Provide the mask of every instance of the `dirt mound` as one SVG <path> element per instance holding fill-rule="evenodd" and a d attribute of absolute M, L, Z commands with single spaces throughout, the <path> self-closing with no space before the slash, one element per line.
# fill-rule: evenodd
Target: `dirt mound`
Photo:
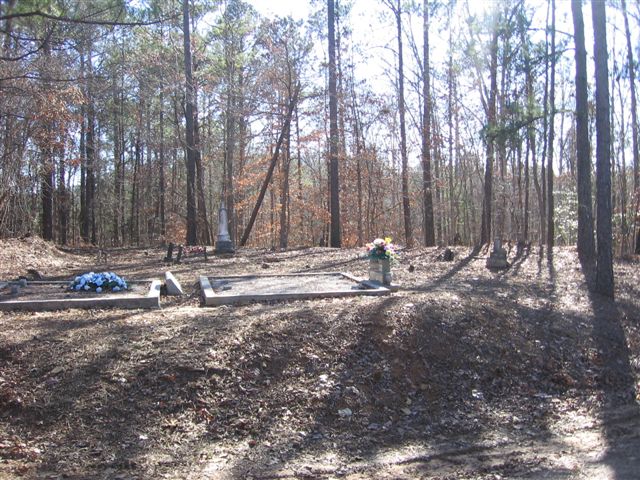
<path fill-rule="evenodd" d="M 82 261 L 81 257 L 66 253 L 58 249 L 54 243 L 45 241 L 39 237 L 32 236 L 19 239 L 0 239 L 0 279 L 8 279 L 27 274 L 27 270 L 32 269 L 36 270 L 45 276 L 56 276 L 62 272 L 79 265 Z"/>

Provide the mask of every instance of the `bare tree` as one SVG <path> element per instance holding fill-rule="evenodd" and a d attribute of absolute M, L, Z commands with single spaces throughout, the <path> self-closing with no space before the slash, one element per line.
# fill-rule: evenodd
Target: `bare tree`
<path fill-rule="evenodd" d="M 612 221 L 611 188 L 610 129 L 610 102 L 608 83 L 608 58 L 606 32 L 606 10 L 604 2 L 600 0 L 591 0 L 594 35 L 594 49 L 596 92 L 596 232 L 597 241 L 596 289 L 600 294 L 614 298 L 614 284 L 612 254 Z"/>
<path fill-rule="evenodd" d="M 390 8 L 394 15 L 396 23 L 396 31 L 398 47 L 398 106 L 400 126 L 400 147 L 402 171 L 401 173 L 403 217 L 404 223 L 405 242 L 407 247 L 411 248 L 413 245 L 413 238 L 410 208 L 408 166 L 405 111 L 404 73 L 403 58 L 402 23 L 402 8 L 401 1 L 385 0 L 385 4 Z"/>
<path fill-rule="evenodd" d="M 330 197 L 330 245 L 333 247 L 341 247 L 341 231 L 339 187 L 340 189 L 339 174 L 338 151 L 338 127 L 336 69 L 335 19 L 334 0 L 327 0 L 328 14 L 328 40 L 329 62 L 329 98 L 330 122 L 329 145 L 329 175 L 330 179 L 329 183 Z"/>
<path fill-rule="evenodd" d="M 487 124 L 485 128 L 486 156 L 485 162 L 483 206 L 482 214 L 481 235 L 481 244 L 489 243 L 491 239 L 492 205 L 493 199 L 493 169 L 495 146 L 496 112 L 498 53 L 499 26 L 501 19 L 501 14 L 495 11 L 492 36 L 490 46 L 490 87 L 488 103 L 486 107 L 487 117 Z"/>
<path fill-rule="evenodd" d="M 183 0 L 183 28 L 184 50 L 185 90 L 185 122 L 186 144 L 187 188 L 187 224 L 186 243 L 189 245 L 196 245 L 198 240 L 197 229 L 196 186 L 196 149 L 194 131 L 194 88 L 192 76 L 191 42 L 190 37 L 190 21 L 189 0 Z"/>
<path fill-rule="evenodd" d="M 422 128 L 422 159 L 423 181 L 423 217 L 424 238 L 425 246 L 435 246 L 435 241 L 432 183 L 431 164 L 431 111 L 432 105 L 431 101 L 430 82 L 429 39 L 429 4 L 428 0 L 423 0 L 423 89 L 422 93 L 423 97 Z"/>
<path fill-rule="evenodd" d="M 593 221 L 591 183 L 591 164 L 588 125 L 588 101 L 586 53 L 584 31 L 584 25 L 581 0 L 572 0 L 571 4 L 574 28 L 576 74 L 575 78 L 576 90 L 576 138 L 578 213 L 578 236 L 577 245 L 579 258 L 583 263 L 595 260 L 595 248 L 593 232 Z"/>
<path fill-rule="evenodd" d="M 621 6 L 624 18 L 625 32 L 627 51 L 627 65 L 629 76 L 629 81 L 631 101 L 631 117 L 633 162 L 634 194 L 636 197 L 634 211 L 636 219 L 638 214 L 638 206 L 640 202 L 640 148 L 638 144 L 638 134 L 637 103 L 635 79 L 635 67 L 633 55 L 626 2 L 626 0 L 621 0 Z M 636 235 L 635 253 L 640 255 L 640 228 Z"/>
<path fill-rule="evenodd" d="M 551 0 L 551 57 L 549 95 L 549 122 L 547 158 L 547 256 L 550 260 L 553 255 L 553 249 L 555 237 L 554 220 L 554 210 L 553 187 L 554 176 L 553 167 L 555 132 L 555 84 L 556 62 L 556 17 L 555 0 Z"/>

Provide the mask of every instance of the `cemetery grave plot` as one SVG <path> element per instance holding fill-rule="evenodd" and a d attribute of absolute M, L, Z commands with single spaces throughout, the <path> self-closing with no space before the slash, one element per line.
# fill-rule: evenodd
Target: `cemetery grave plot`
<path fill-rule="evenodd" d="M 202 303 L 207 306 L 241 303 L 246 303 L 254 301 L 290 300 L 330 297 L 345 297 L 363 295 L 388 295 L 392 290 L 378 284 L 362 280 L 349 274 L 341 272 L 256 275 L 215 277 L 200 276 Z"/>
<path fill-rule="evenodd" d="M 129 287 L 128 291 L 103 293 L 76 291 L 70 291 L 68 288 L 70 281 L 37 281 L 27 282 L 25 287 L 16 282 L 0 282 L 0 310 L 31 310 L 35 311 L 68 309 L 69 308 L 122 308 L 127 309 L 150 308 L 159 308 L 160 285 L 160 280 L 127 281 Z"/>

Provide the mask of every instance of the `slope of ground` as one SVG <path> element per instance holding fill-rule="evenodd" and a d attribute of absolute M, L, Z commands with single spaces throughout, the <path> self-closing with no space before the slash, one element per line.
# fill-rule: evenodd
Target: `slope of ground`
<path fill-rule="evenodd" d="M 276 253 L 245 249 L 234 257 L 187 261 L 171 268 L 190 295 L 182 299 L 166 298 L 160 311 L 91 310 L 44 313 L 0 313 L 0 478 L 100 479 L 371 478 L 495 479 L 500 478 L 636 478 L 640 467 L 640 412 L 637 401 L 640 358 L 638 262 L 617 263 L 616 303 L 590 294 L 573 249 L 556 249 L 553 263 L 525 251 L 506 272 L 487 271 L 484 254 L 459 247 L 453 262 L 441 262 L 439 248 L 406 250 L 393 271 L 402 288 L 392 296 L 318 300 L 199 308 L 196 275 L 339 271 L 365 276 L 367 265 L 361 251 L 314 248 Z M 63 266 L 43 262 L 40 267 L 50 277 L 70 276 L 85 270 L 111 270 L 130 278 L 160 277 L 165 268 L 160 249 L 110 251 L 107 265 L 94 265 L 95 254 L 77 255 Z"/>
<path fill-rule="evenodd" d="M 38 272 L 57 272 L 61 270 L 78 267 L 86 262 L 81 258 L 58 249 L 53 243 L 47 242 L 38 237 L 31 236 L 21 239 L 6 239 L 0 241 L 0 280 L 13 280 L 20 275 L 31 276 L 28 270 L 34 270 Z"/>

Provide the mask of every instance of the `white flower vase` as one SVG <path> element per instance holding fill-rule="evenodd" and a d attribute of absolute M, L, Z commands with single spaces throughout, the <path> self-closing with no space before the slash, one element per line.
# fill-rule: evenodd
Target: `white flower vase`
<path fill-rule="evenodd" d="M 384 285 L 391 285 L 392 281 L 392 275 L 391 270 L 390 259 L 384 259 L 370 258 L 369 271 L 369 279 L 372 281 L 378 282 Z"/>

